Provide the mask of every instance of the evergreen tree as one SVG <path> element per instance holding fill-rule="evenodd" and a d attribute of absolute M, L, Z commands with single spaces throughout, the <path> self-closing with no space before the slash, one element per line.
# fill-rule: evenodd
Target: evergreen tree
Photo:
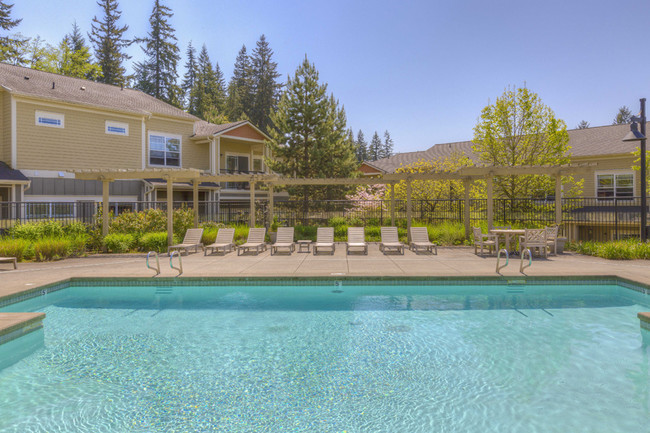
<path fill-rule="evenodd" d="M 215 71 L 216 95 L 216 107 L 223 117 L 227 119 L 225 116 L 226 102 L 227 95 L 226 92 L 226 87 L 224 75 L 222 71 L 218 62 L 215 65 Z"/>
<path fill-rule="evenodd" d="M 309 178 L 348 177 L 353 175 L 358 165 L 354 154 L 354 142 L 349 139 L 346 127 L 346 118 L 344 109 L 339 107 L 338 101 L 332 96 L 327 97 L 327 84 L 319 84 L 319 73 L 306 57 L 293 76 L 288 79 L 286 88 L 279 101 L 277 110 L 272 111 L 271 118 L 273 125 L 269 132 L 272 140 L 267 144 L 275 158 L 266 160 L 268 165 L 274 171 L 283 175 Z M 326 197 L 330 198 L 344 193 L 343 188 L 337 187 L 317 187 L 306 185 L 289 189 L 290 194 L 302 200 L 303 210 L 307 210 L 309 200 Z"/>
<path fill-rule="evenodd" d="M 121 16 L 121 11 L 117 10 L 118 6 L 117 0 L 98 0 L 97 5 L 103 10 L 103 16 L 102 21 L 95 16 L 92 21 L 92 28 L 89 38 L 94 47 L 96 60 L 101 70 L 101 75 L 98 79 L 98 81 L 109 84 L 117 85 L 125 83 L 126 79 L 125 75 L 126 71 L 123 62 L 131 58 L 122 51 L 130 45 L 130 41 L 124 39 L 124 34 L 128 29 L 127 25 L 119 26 L 118 22 Z"/>
<path fill-rule="evenodd" d="M 0 37 L 0 61 L 5 61 L 17 64 L 24 64 L 23 50 L 30 39 L 22 37 L 20 34 L 11 35 L 7 34 Z M 0 29 L 7 32 L 17 26 L 23 19 L 11 19 L 11 10 L 15 4 L 9 4 L 3 1 L 0 1 Z"/>
<path fill-rule="evenodd" d="M 382 148 L 381 157 L 382 158 L 387 158 L 392 156 L 393 154 L 393 150 L 394 144 L 392 139 L 387 129 L 384 133 L 384 143 Z"/>
<path fill-rule="evenodd" d="M 266 132 L 270 123 L 269 115 L 271 110 L 277 106 L 282 85 L 276 81 L 280 75 L 277 71 L 277 63 L 272 61 L 273 52 L 266 40 L 265 35 L 261 35 L 251 56 L 251 89 L 253 93 L 253 103 L 249 115 L 252 123 L 261 129 Z"/>
<path fill-rule="evenodd" d="M 363 130 L 359 130 L 357 135 L 356 144 L 356 154 L 358 162 L 362 162 L 368 159 L 368 145 L 366 141 L 365 142 L 365 137 L 362 131 Z"/>
<path fill-rule="evenodd" d="M 227 117 L 233 121 L 239 120 L 243 118 L 249 118 L 252 106 L 251 64 L 245 44 L 240 50 L 236 59 L 233 74 L 228 86 L 228 94 L 226 110 Z"/>
<path fill-rule="evenodd" d="M 590 127 L 590 123 L 585 120 L 581 120 L 577 126 L 577 129 L 586 129 Z"/>
<path fill-rule="evenodd" d="M 625 124 L 630 123 L 632 115 L 632 114 L 630 110 L 627 106 L 623 106 L 619 108 L 619 111 L 615 117 L 613 124 L 616 125 Z"/>
<path fill-rule="evenodd" d="M 96 80 L 101 76 L 101 68 L 96 64 L 92 62 L 92 56 L 84 38 L 80 31 L 76 22 L 74 22 L 72 32 L 66 35 L 60 44 L 58 50 L 57 69 L 56 73 L 68 76 Z"/>
<path fill-rule="evenodd" d="M 198 66 L 196 60 L 196 51 L 190 40 L 186 53 L 187 57 L 187 61 L 185 65 L 186 72 L 181 87 L 182 90 L 187 102 L 186 107 L 189 113 L 196 111 L 196 103 L 192 96 L 191 92 L 195 84 L 198 73 Z"/>
<path fill-rule="evenodd" d="M 375 131 L 369 146 L 368 155 L 368 159 L 371 161 L 375 161 L 381 158 L 383 144 L 377 132 Z"/>
<path fill-rule="evenodd" d="M 178 61 L 180 60 L 179 49 L 176 43 L 175 29 L 168 23 L 173 14 L 170 8 L 161 4 L 161 0 L 155 0 L 149 22 L 151 28 L 146 38 L 138 40 L 145 45 L 141 47 L 147 58 L 142 62 L 137 62 L 134 66 L 136 77 L 135 88 L 147 93 L 156 98 L 176 106 L 181 107 L 181 89 L 176 83 L 178 77 L 177 68 Z"/>

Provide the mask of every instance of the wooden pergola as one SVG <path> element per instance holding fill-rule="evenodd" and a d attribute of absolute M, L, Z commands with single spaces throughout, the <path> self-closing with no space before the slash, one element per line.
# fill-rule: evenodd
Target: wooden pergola
<path fill-rule="evenodd" d="M 191 182 L 193 186 L 193 209 L 198 210 L 198 196 L 199 184 L 203 182 L 248 182 L 250 186 L 250 226 L 255 227 L 255 186 L 260 183 L 269 186 L 269 220 L 273 217 L 273 191 L 275 186 L 302 185 L 366 185 L 383 184 L 391 186 L 391 199 L 390 208 L 391 224 L 395 226 L 395 208 L 394 185 L 402 181 L 406 182 L 406 199 L 407 229 L 411 228 L 412 214 L 412 182 L 432 180 L 462 180 L 464 185 L 464 221 L 466 238 L 471 234 L 469 185 L 475 180 L 485 180 L 487 187 L 487 214 L 488 226 L 492 228 L 494 219 L 493 180 L 494 176 L 525 175 L 547 175 L 555 178 L 555 197 L 561 197 L 561 175 L 584 173 L 592 170 L 596 163 L 583 163 L 554 166 L 534 166 L 500 167 L 493 166 L 467 167 L 451 172 L 409 173 L 392 173 L 374 177 L 348 178 L 292 178 L 271 174 L 223 174 L 219 175 L 207 174 L 197 169 L 97 170 L 74 170 L 77 179 L 101 181 L 103 186 L 103 210 L 109 209 L 109 193 L 110 183 L 117 180 L 132 180 L 154 178 L 166 179 L 167 186 L 167 228 L 169 245 L 173 244 L 173 182 Z M 562 211 L 561 200 L 555 200 L 555 220 L 558 225 L 562 220 Z M 104 235 L 108 234 L 109 216 L 104 210 L 102 217 L 102 229 Z M 198 212 L 195 212 L 194 226 L 198 227 Z"/>

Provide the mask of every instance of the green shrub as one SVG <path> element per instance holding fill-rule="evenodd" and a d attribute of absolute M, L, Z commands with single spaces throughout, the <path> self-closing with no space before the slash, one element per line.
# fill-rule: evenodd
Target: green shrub
<path fill-rule="evenodd" d="M 194 210 L 186 207 L 174 210 L 173 219 L 173 233 L 182 238 L 187 230 L 194 227 Z"/>
<path fill-rule="evenodd" d="M 159 253 L 166 252 L 168 245 L 167 232 L 154 232 L 145 234 L 140 238 L 140 249 L 146 252 L 155 251 Z"/>
<path fill-rule="evenodd" d="M 328 220 L 328 226 L 330 227 L 334 227 L 346 225 L 348 224 L 348 220 L 346 218 L 342 217 L 333 217 Z"/>
<path fill-rule="evenodd" d="M 64 230 L 63 226 L 60 222 L 48 220 L 49 221 L 34 222 L 16 225 L 10 229 L 8 234 L 12 237 L 16 238 L 29 240 L 33 242 L 40 239 L 48 237 L 64 237 Z"/>
<path fill-rule="evenodd" d="M 317 226 L 295 225 L 295 240 L 309 240 L 316 241 L 317 230 Z"/>
<path fill-rule="evenodd" d="M 76 237 L 82 235 L 88 235 L 89 231 L 89 227 L 87 224 L 80 222 L 73 222 L 63 226 L 63 231 L 65 236 Z"/>
<path fill-rule="evenodd" d="M 204 245 L 208 245 L 214 243 L 216 239 L 218 232 L 219 229 L 215 227 L 216 228 L 210 228 L 206 229 L 205 227 L 203 232 L 201 241 Z"/>
<path fill-rule="evenodd" d="M 136 239 L 133 235 L 124 233 L 114 233 L 106 236 L 103 241 L 105 246 L 110 252 L 117 253 L 122 253 L 130 251 L 134 247 L 136 243 Z"/>
<path fill-rule="evenodd" d="M 239 245 L 240 244 L 245 243 L 246 240 L 248 236 L 249 230 L 249 226 L 246 224 L 239 224 L 235 225 L 230 226 L 235 229 L 234 240 L 235 243 Z"/>
<path fill-rule="evenodd" d="M 341 242 L 346 241 L 347 237 L 347 231 L 349 226 L 347 224 L 345 225 L 340 225 L 334 226 L 334 235 L 335 241 Z"/>
<path fill-rule="evenodd" d="M 377 226 L 366 226 L 365 229 L 365 240 L 368 242 L 380 242 L 381 240 L 381 227 Z"/>
<path fill-rule="evenodd" d="M 614 260 L 650 259 L 650 244 L 641 244 L 638 240 L 630 240 L 613 241 L 601 242 L 588 241 L 574 242 L 570 242 L 565 246 L 567 250 L 575 251 L 580 254 L 594 256 Z"/>
<path fill-rule="evenodd" d="M 0 240 L 0 256 L 11 257 L 15 257 L 19 261 L 32 258 L 33 256 L 33 247 L 31 242 L 25 239 L 15 239 L 7 238 Z"/>
<path fill-rule="evenodd" d="M 73 256 L 81 256 L 85 254 L 87 249 L 87 244 L 90 237 L 86 234 L 79 234 L 75 236 L 69 236 L 64 238 L 70 242 L 70 247 L 69 254 Z"/>
<path fill-rule="evenodd" d="M 72 249 L 72 244 L 71 239 L 50 237 L 51 238 L 43 238 L 34 242 L 34 251 L 36 260 L 41 261 L 58 260 L 69 256 Z"/>

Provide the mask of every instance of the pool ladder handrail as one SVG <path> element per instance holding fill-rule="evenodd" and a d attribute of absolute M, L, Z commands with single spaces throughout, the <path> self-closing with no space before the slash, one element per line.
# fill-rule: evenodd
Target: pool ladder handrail
<path fill-rule="evenodd" d="M 176 276 L 176 277 L 180 276 L 183 272 L 182 258 L 181 254 L 177 251 L 173 251 L 169 254 L 170 260 L 170 268 L 178 271 L 179 272 Z M 178 255 L 179 267 L 177 267 L 173 266 L 173 258 L 176 253 L 177 257 Z"/>
<path fill-rule="evenodd" d="M 499 274 L 501 269 L 507 267 L 509 263 L 509 254 L 507 250 L 508 249 L 503 248 L 498 251 L 497 256 L 496 269 L 496 273 Z M 505 265 L 500 266 L 501 252 L 505 253 L 506 261 Z"/>
<path fill-rule="evenodd" d="M 156 272 L 153 276 L 154 277 L 155 277 L 160 274 L 160 263 L 158 253 L 154 251 L 150 251 L 147 253 L 146 262 L 146 267 Z M 156 261 L 156 266 L 155 268 L 151 266 L 150 267 L 149 260 L 152 253 L 155 257 Z"/>
<path fill-rule="evenodd" d="M 526 248 L 521 251 L 520 266 L 520 273 L 524 274 L 524 270 L 532 265 L 532 254 L 530 249 Z M 524 266 L 524 262 L 526 254 L 527 253 L 528 255 L 528 264 Z"/>

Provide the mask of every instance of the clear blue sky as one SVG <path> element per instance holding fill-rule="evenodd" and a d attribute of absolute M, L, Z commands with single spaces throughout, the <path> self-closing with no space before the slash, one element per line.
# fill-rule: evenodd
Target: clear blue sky
<path fill-rule="evenodd" d="M 316 2 L 301 0 L 193 1 L 165 0 L 175 13 L 172 19 L 183 55 L 190 39 L 195 46 L 207 45 L 212 61 L 219 62 L 228 79 L 231 74 L 235 58 L 243 43 L 251 50 L 261 34 L 265 34 L 274 52 L 283 79 L 294 72 L 306 53 L 320 72 L 320 77 L 345 107 L 350 128 L 363 130 L 368 140 L 374 131 L 390 130 L 397 152 L 423 150 L 434 144 L 471 139 L 481 108 L 500 95 L 507 86 L 525 84 L 539 95 L 572 130 L 584 118 L 593 126 L 610 124 L 620 106 L 627 105 L 634 112 L 638 111 L 640 97 L 650 97 L 650 63 L 647 49 L 650 36 L 650 1 L 550 0 L 538 1 L 520 0 L 368 1 L 332 0 Z M 15 0 L 14 17 L 24 18 L 17 30 L 28 36 L 39 35 L 51 44 L 57 43 L 71 28 L 74 19 L 85 33 L 89 31 L 92 17 L 101 13 L 94 0 Z M 148 30 L 148 18 L 153 4 L 151 0 L 121 0 L 122 23 L 130 26 L 127 37 L 144 36 Z M 132 47 L 129 53 L 140 58 L 140 48 Z"/>

